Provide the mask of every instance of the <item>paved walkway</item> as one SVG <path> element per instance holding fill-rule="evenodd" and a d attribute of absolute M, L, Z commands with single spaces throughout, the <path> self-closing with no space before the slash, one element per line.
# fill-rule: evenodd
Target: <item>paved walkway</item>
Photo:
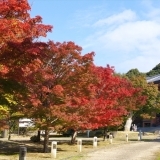
<path fill-rule="evenodd" d="M 145 142 L 141 141 L 133 143 L 125 144 L 118 145 L 112 146 L 109 148 L 107 148 L 90 153 L 86 155 L 85 160 L 155 160 L 155 152 L 159 151 L 160 153 L 160 139 L 155 139 L 157 140 L 148 141 L 150 142 Z"/>

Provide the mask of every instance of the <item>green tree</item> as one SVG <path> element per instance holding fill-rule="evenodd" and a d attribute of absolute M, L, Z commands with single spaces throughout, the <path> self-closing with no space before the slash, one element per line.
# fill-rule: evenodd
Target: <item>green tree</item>
<path fill-rule="evenodd" d="M 1 130 L 6 129 L 10 130 L 9 131 L 9 138 L 10 140 L 10 135 L 11 127 L 14 121 L 23 116 L 23 114 L 19 112 L 20 101 L 18 100 L 23 96 L 21 95 L 25 95 L 25 91 L 24 87 L 15 81 L 13 80 L 5 79 L 1 78 L 0 81 L 0 88 L 1 86 L 0 95 L 0 126 Z"/>
<path fill-rule="evenodd" d="M 129 70 L 126 74 L 126 75 L 129 79 L 131 77 L 132 78 L 134 76 L 145 76 L 145 73 L 138 72 L 140 71 L 136 68 L 134 69 Z"/>
<path fill-rule="evenodd" d="M 132 82 L 133 86 L 137 88 L 141 88 L 141 94 L 146 97 L 146 99 L 145 103 L 141 106 L 137 107 L 140 108 L 136 110 L 131 112 L 132 114 L 132 120 L 133 120 L 137 117 L 147 118 L 151 118 L 154 114 L 152 114 L 160 111 L 160 101 L 159 97 L 160 93 L 158 90 L 158 86 L 152 83 L 147 83 L 145 75 L 137 72 L 136 73 L 134 76 L 133 72 L 127 72 L 126 76 L 127 76 L 130 81 Z"/>
<path fill-rule="evenodd" d="M 160 74 L 160 63 L 156 65 L 153 69 L 146 73 L 147 76 L 149 77 L 154 76 Z"/>

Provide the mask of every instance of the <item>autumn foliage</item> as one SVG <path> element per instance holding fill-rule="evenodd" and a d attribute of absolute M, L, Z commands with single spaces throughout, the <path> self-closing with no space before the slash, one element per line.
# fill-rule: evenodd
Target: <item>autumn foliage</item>
<path fill-rule="evenodd" d="M 136 109 L 136 105 L 145 99 L 139 95 L 139 90 L 134 88 L 128 80 L 119 77 L 114 74 L 114 68 L 109 66 L 105 67 L 98 67 L 94 65 L 93 60 L 94 54 L 93 52 L 82 55 L 82 48 L 73 42 L 65 42 L 61 43 L 52 41 L 47 42 L 34 41 L 41 36 L 46 36 L 47 32 L 51 31 L 52 26 L 42 24 L 42 19 L 39 15 L 32 19 L 29 13 L 30 7 L 27 0 L 2 0 L 0 3 L 0 79 L 8 82 L 12 81 L 19 86 L 20 90 L 16 89 L 11 84 L 9 94 L 12 98 L 12 102 L 16 102 L 12 105 L 8 105 L 9 111 L 21 112 L 26 117 L 33 118 L 37 127 L 46 131 L 44 147 L 44 152 L 47 152 L 48 138 L 48 133 L 50 129 L 56 129 L 62 127 L 78 129 L 91 129 L 108 126 L 121 124 L 123 117 L 128 114 L 128 108 Z M 0 85 L 0 93 L 2 97 L 5 95 L 5 85 Z M 132 99 L 133 96 L 137 98 Z"/>
<path fill-rule="evenodd" d="M 21 1 L 13 0 L 1 0 L 0 3 L 0 102 L 1 100 L 0 106 L 2 111 L 0 116 L 1 122 L 1 128 L 6 126 L 7 122 L 12 114 L 20 110 L 21 103 L 22 99 L 24 99 L 23 95 L 25 91 L 24 82 L 23 75 L 22 77 L 23 71 L 23 66 L 29 63 L 35 59 L 34 52 L 33 50 L 41 50 L 42 46 L 40 42 L 38 44 L 31 42 L 40 36 L 46 36 L 46 33 L 51 30 L 52 27 L 49 25 L 45 25 L 41 23 L 42 17 L 38 16 L 34 18 L 31 18 L 29 13 L 30 7 L 26 0 L 19 0 Z M 21 91 L 19 90 L 20 88 L 24 90 Z"/>
<path fill-rule="evenodd" d="M 28 0 L 19 0 L 21 1 L 15 0 L 1 0 L 0 3 L 0 28 L 1 32 L 0 37 L 0 46 L 1 50 L 7 45 L 8 41 L 17 42 L 22 42 L 24 39 L 29 38 L 33 38 L 31 39 L 37 38 L 40 36 L 46 36 L 46 33 L 51 30 L 52 27 L 49 25 L 45 25 L 41 24 L 42 20 L 43 19 L 39 16 L 34 17 L 36 18 L 31 18 L 29 12 L 31 8 L 30 7 L 27 1 Z"/>

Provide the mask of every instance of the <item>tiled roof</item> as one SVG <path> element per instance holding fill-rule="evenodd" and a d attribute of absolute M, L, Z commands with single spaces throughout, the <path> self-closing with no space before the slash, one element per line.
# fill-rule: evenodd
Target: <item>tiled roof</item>
<path fill-rule="evenodd" d="M 158 74 L 158 75 L 150 77 L 145 78 L 147 79 L 147 83 L 160 81 L 160 74 Z"/>

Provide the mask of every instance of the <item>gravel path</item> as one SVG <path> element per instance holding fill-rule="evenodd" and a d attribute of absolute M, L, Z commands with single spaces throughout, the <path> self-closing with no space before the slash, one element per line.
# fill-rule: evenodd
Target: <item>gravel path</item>
<path fill-rule="evenodd" d="M 90 153 L 86 155 L 85 160 L 155 160 L 155 152 L 160 151 L 160 139 L 156 139 L 149 142 L 145 142 L 141 141 L 133 143 L 123 144 L 119 145 L 111 146 L 111 148 L 107 148 Z"/>

